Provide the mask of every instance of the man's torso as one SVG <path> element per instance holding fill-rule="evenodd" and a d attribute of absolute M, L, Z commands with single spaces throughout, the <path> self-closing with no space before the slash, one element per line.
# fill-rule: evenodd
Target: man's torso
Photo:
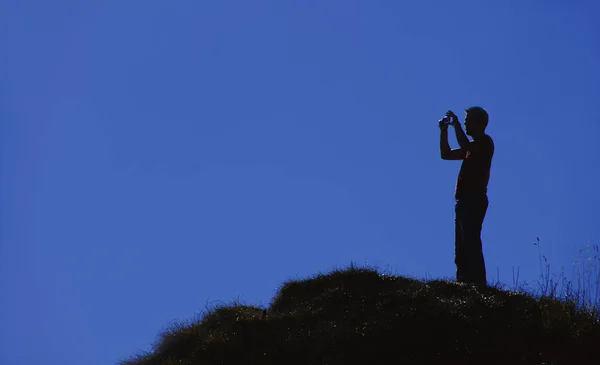
<path fill-rule="evenodd" d="M 492 139 L 487 134 L 478 139 L 470 142 L 459 172 L 456 184 L 455 195 L 457 198 L 467 196 L 481 196 L 487 194 L 487 187 L 490 175 L 491 163 L 494 151 L 494 144 Z"/>

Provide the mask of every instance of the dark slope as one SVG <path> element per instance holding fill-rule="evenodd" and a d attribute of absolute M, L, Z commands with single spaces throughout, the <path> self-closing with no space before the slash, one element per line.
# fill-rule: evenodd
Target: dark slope
<path fill-rule="evenodd" d="M 200 321 L 176 326 L 161 335 L 152 352 L 121 362 L 122 365 L 207 364 L 237 365 L 242 364 L 445 364 L 459 363 L 468 364 L 591 364 L 598 360 L 596 347 L 600 342 L 600 324 L 596 313 L 578 309 L 574 303 L 547 298 L 535 298 L 529 295 L 495 288 L 479 289 L 469 285 L 440 280 L 424 281 L 382 274 L 374 270 L 352 267 L 302 280 L 285 282 L 267 309 L 242 305 L 223 306 L 210 311 Z"/>

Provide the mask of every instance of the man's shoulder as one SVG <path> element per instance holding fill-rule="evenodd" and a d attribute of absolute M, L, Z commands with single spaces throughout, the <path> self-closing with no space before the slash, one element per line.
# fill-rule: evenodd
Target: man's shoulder
<path fill-rule="evenodd" d="M 493 144 L 493 140 L 491 136 L 487 134 L 484 134 L 482 140 L 486 142 L 491 143 Z"/>
<path fill-rule="evenodd" d="M 481 145 L 488 146 L 493 146 L 494 144 L 493 140 L 490 135 L 485 134 L 479 138 L 475 140 L 471 140 L 469 143 L 470 146 L 483 146 Z"/>
<path fill-rule="evenodd" d="M 494 144 L 493 139 L 488 135 L 486 134 L 475 140 L 470 141 L 469 144 L 468 150 L 473 152 L 477 151 L 478 154 L 483 153 L 492 155 L 494 151 Z"/>
<path fill-rule="evenodd" d="M 489 135 L 485 134 L 484 137 L 484 145 L 486 150 L 489 151 L 490 157 L 491 159 L 491 157 L 494 153 L 495 148 L 493 139 Z"/>
<path fill-rule="evenodd" d="M 486 134 L 485 135 L 486 139 L 488 144 L 493 148 L 494 146 L 494 142 L 492 138 L 492 137 Z"/>
<path fill-rule="evenodd" d="M 492 137 L 487 134 L 484 134 L 478 141 L 479 144 L 483 146 L 488 147 L 493 149 L 494 145 L 494 141 L 493 141 Z"/>

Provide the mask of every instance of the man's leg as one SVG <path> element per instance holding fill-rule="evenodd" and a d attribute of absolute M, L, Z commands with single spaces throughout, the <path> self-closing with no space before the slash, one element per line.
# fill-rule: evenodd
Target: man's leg
<path fill-rule="evenodd" d="M 463 223 L 462 225 L 464 210 L 464 205 L 461 200 L 457 200 L 455 204 L 455 257 L 454 261 L 456 266 L 456 282 L 465 282 L 467 278 L 466 274 L 467 272 L 467 268 L 466 266 L 468 263 L 465 256 L 464 240 Z"/>
<path fill-rule="evenodd" d="M 482 227 L 488 205 L 487 197 L 485 197 L 473 198 L 469 199 L 469 203 L 465 208 L 463 216 L 462 224 L 464 239 L 464 243 L 468 264 L 467 281 L 480 285 L 487 285 L 485 263 L 483 253 L 481 235 Z"/>
<path fill-rule="evenodd" d="M 488 204 L 487 197 L 475 198 L 470 197 L 466 199 L 461 199 L 457 201 L 455 209 L 455 262 L 457 266 L 457 281 L 474 283 L 480 285 L 486 285 L 486 273 L 480 233 L 481 235 L 482 226 Z"/>

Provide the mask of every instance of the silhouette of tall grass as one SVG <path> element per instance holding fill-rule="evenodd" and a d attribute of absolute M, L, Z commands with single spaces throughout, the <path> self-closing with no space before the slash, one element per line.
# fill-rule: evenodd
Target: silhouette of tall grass
<path fill-rule="evenodd" d="M 534 245 L 537 249 L 540 274 L 536 281 L 537 287 L 534 293 L 540 297 L 560 300 L 571 303 L 577 307 L 588 311 L 598 317 L 600 314 L 600 253 L 599 246 L 588 243 L 582 248 L 580 248 L 571 268 L 569 277 L 566 270 L 563 266 L 558 273 L 553 273 L 549 262 L 542 249 L 542 243 L 537 236 Z"/>

